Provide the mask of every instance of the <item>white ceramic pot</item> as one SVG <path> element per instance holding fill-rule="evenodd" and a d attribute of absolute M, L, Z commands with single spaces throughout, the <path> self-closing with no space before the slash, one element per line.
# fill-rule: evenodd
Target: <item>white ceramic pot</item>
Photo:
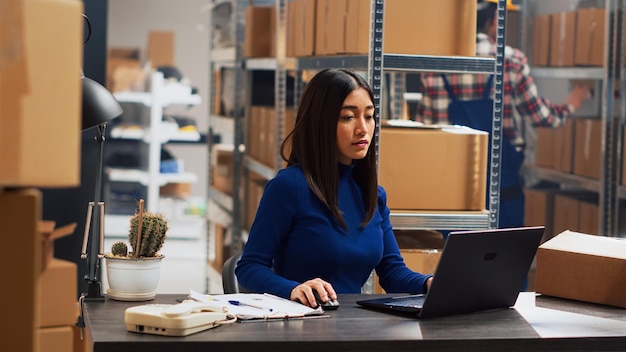
<path fill-rule="evenodd" d="M 153 299 L 156 295 L 156 290 L 160 274 L 161 260 L 165 257 L 161 255 L 160 257 L 140 258 L 126 258 L 105 256 L 108 283 L 109 287 L 107 291 L 108 297 L 116 300 L 127 301 L 143 301 Z"/>

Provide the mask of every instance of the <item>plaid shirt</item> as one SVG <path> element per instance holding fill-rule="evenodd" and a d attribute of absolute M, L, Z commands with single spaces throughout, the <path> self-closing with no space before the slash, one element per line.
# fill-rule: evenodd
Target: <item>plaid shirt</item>
<path fill-rule="evenodd" d="M 537 88 L 531 75 L 526 56 L 520 50 L 505 46 L 503 107 L 502 126 L 504 134 L 517 145 L 522 143 L 519 124 L 514 117 L 514 108 L 519 116 L 530 119 L 535 126 L 557 127 L 564 123 L 566 116 L 572 112 L 567 104 L 556 105 L 538 95 Z M 450 101 L 440 73 L 426 73 L 422 75 L 423 97 L 418 106 L 416 120 L 429 124 L 448 124 L 448 106 Z M 459 100 L 481 99 L 489 75 L 483 74 L 447 74 L 446 76 L 455 94 Z M 476 56 L 488 56 L 495 57 L 496 43 L 485 34 L 477 33 Z M 493 88 L 490 96 L 493 97 Z"/>

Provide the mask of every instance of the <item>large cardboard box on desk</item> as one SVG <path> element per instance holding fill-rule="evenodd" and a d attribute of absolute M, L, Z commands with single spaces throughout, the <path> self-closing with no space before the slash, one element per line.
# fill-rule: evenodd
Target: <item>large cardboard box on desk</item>
<path fill-rule="evenodd" d="M 80 73 L 82 64 L 83 32 L 82 2 L 73 0 L 33 0 L 29 1 L 10 1 L 8 7 L 3 7 L 0 28 L 0 44 L 3 53 L 0 58 L 0 186 L 19 187 L 66 187 L 77 186 L 80 181 L 81 84 Z M 1 30 L 6 23 L 7 30 Z"/>
<path fill-rule="evenodd" d="M 435 127 L 398 127 L 382 126 L 380 136 L 379 159 L 379 183 L 386 189 L 388 206 L 393 210 L 442 210 L 467 211 L 485 209 L 486 186 L 488 151 L 488 133 L 464 127 L 451 126 Z"/>
<path fill-rule="evenodd" d="M 582 301 L 626 308 L 626 240 L 601 236 L 590 235 L 571 231 L 564 231 L 540 246 L 537 252 L 537 261 L 535 285 L 536 292 L 546 295 Z"/>

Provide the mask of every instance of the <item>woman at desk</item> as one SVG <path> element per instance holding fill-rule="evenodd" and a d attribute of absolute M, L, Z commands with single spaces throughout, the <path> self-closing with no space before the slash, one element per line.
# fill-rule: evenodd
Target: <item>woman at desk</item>
<path fill-rule="evenodd" d="M 372 91 L 366 81 L 359 75 L 345 69 L 326 69 L 315 75 L 304 89 L 297 114 L 295 127 L 282 144 L 281 155 L 288 164 L 266 186 L 242 256 L 236 267 L 236 273 L 239 283 L 251 291 L 270 293 L 315 307 L 317 303 L 313 291 L 317 291 L 323 303 L 336 299 L 338 293 L 358 293 L 375 268 L 381 287 L 388 292 L 425 292 L 431 283 L 431 276 L 414 272 L 407 268 L 401 255 L 390 223 L 385 191 L 378 183 L 374 136 L 376 120 Z M 286 155 L 287 146 L 291 146 L 290 155 Z"/>

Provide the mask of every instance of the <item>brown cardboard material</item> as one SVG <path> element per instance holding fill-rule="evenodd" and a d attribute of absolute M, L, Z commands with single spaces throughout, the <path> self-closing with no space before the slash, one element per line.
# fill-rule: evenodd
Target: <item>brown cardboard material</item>
<path fill-rule="evenodd" d="M 34 350 L 36 352 L 69 352 L 74 351 L 74 333 L 71 326 L 64 326 L 60 327 L 54 327 L 40 328 L 35 331 L 40 342 L 39 348 Z"/>
<path fill-rule="evenodd" d="M 554 142 L 555 138 L 554 137 L 555 133 L 554 129 L 547 127 L 538 127 L 534 129 L 536 133 L 535 152 L 535 163 L 537 166 L 552 169 L 554 168 L 555 164 Z"/>
<path fill-rule="evenodd" d="M 568 67 L 574 65 L 574 53 L 576 26 L 576 12 L 573 11 L 552 14 L 551 37 L 550 53 L 549 62 L 550 66 Z"/>
<path fill-rule="evenodd" d="M 594 203 L 589 201 L 581 200 L 579 204 L 579 222 L 578 231 L 587 234 L 598 235 L 600 230 L 600 210 L 597 202 Z"/>
<path fill-rule="evenodd" d="M 106 86 L 111 92 L 126 91 L 140 91 L 145 90 L 145 74 L 141 66 L 140 55 L 140 49 L 136 48 L 111 48 L 108 50 L 107 63 L 107 79 Z"/>
<path fill-rule="evenodd" d="M 247 6 L 245 13 L 245 34 L 243 50 L 244 57 L 266 57 L 275 56 L 271 49 L 272 36 L 274 33 L 272 26 L 272 18 L 275 11 L 274 7 L 262 6 Z"/>
<path fill-rule="evenodd" d="M 599 179 L 601 166 L 601 148 L 602 126 L 601 120 L 595 119 L 577 119 L 575 122 L 575 140 L 574 161 L 573 172 L 578 175 L 592 178 Z"/>
<path fill-rule="evenodd" d="M 294 41 L 296 36 L 295 31 L 295 10 L 296 8 L 294 2 L 286 2 L 287 23 L 286 44 L 286 57 L 295 57 L 295 43 Z"/>
<path fill-rule="evenodd" d="M 551 36 L 547 34 L 551 32 L 551 16 L 548 14 L 533 16 L 533 40 L 532 61 L 534 66 L 547 66 L 550 61 Z"/>
<path fill-rule="evenodd" d="M 76 227 L 77 223 L 72 223 L 55 229 L 56 225 L 54 221 L 42 221 L 39 225 L 39 229 L 41 234 L 42 248 L 42 272 L 47 268 L 48 264 L 54 256 L 54 240 L 69 235 L 73 233 Z"/>
<path fill-rule="evenodd" d="M 566 194 L 556 194 L 554 201 L 553 234 L 557 234 L 569 229 L 576 230 L 578 229 L 578 219 L 580 211 L 579 206 L 579 201 L 571 196 Z"/>
<path fill-rule="evenodd" d="M 53 258 L 48 264 L 47 268 L 42 272 L 39 278 L 39 290 L 40 320 L 39 327 L 50 327 L 67 325 L 67 326 L 75 324 L 78 316 L 78 306 L 76 297 L 77 287 L 76 276 L 77 278 L 77 264 L 64 260 Z"/>
<path fill-rule="evenodd" d="M 380 135 L 379 160 L 379 183 L 386 189 L 389 209 L 400 210 L 485 210 L 486 184 L 488 149 L 488 133 L 467 128 L 448 126 L 444 128 L 412 128 L 383 126 Z"/>
<path fill-rule="evenodd" d="M 153 68 L 156 68 L 160 66 L 175 66 L 175 39 L 174 32 L 168 31 L 157 31 L 156 30 L 148 32 L 147 59 Z"/>
<path fill-rule="evenodd" d="M 394 232 L 402 256 L 408 268 L 414 271 L 426 274 L 434 274 L 439 261 L 444 243 L 442 234 L 436 231 L 428 230 L 395 230 Z M 375 274 L 374 287 L 374 294 L 383 294 L 385 292 L 380 285 L 377 277 Z"/>
<path fill-rule="evenodd" d="M 0 111 L 0 186 L 13 187 L 75 187 L 80 181 L 81 82 L 80 77 L 83 44 L 82 17 L 82 2 L 67 0 L 44 1 L 36 0 L 23 2 L 22 22 L 23 30 L 18 36 L 2 39 L 11 40 L 17 62 L 8 63 L 9 72 L 3 69 L 0 88 L 2 96 Z M 2 47 L 8 43 L 0 43 Z M 21 38 L 18 46 L 16 41 Z"/>
<path fill-rule="evenodd" d="M 605 8 L 583 8 L 577 10 L 578 23 L 576 29 L 576 46 L 574 58 L 575 65 L 592 66 L 604 66 L 605 22 Z"/>
<path fill-rule="evenodd" d="M 553 236 L 554 205 L 555 190 L 551 189 L 532 189 L 528 188 L 524 190 L 525 196 L 525 203 L 524 222 L 525 226 L 545 226 L 544 236 L 541 242 L 544 242 Z"/>
<path fill-rule="evenodd" d="M 345 16 L 347 8 L 347 4 L 348 0 L 316 0 L 315 46 L 314 52 L 315 56 L 333 55 L 345 52 Z"/>
<path fill-rule="evenodd" d="M 3 225 L 3 234 L 2 238 L 6 247 L 11 249 L 0 256 L 0 275 L 10 281 L 11 286 L 19 289 L 4 289 L 1 307 L 7 317 L 11 317 L 10 324 L 3 324 L 3 336 L 7 336 L 9 340 L 3 338 L 3 343 L 15 346 L 19 345 L 23 350 L 32 350 L 36 348 L 35 329 L 40 323 L 40 303 L 38 298 L 39 284 L 38 278 L 41 271 L 41 242 L 38 224 L 41 218 L 41 193 L 35 189 L 21 189 L 12 191 L 0 191 L 0 221 Z"/>
<path fill-rule="evenodd" d="M 160 187 L 160 197 L 186 198 L 191 196 L 191 183 L 169 183 Z"/>
<path fill-rule="evenodd" d="M 385 4 L 384 21 L 384 38 L 383 43 L 384 51 L 388 53 L 430 55 L 475 56 L 476 28 L 476 2 L 471 0 L 448 0 L 426 1 L 404 0 L 387 0 Z M 368 1 L 358 0 L 351 0 L 347 21 L 346 38 L 347 52 L 363 54 L 367 53 L 369 49 L 369 30 L 363 32 L 363 28 L 368 28 L 371 21 Z M 356 53 L 351 41 L 352 38 L 357 38 Z M 360 17 L 357 21 L 353 13 L 358 13 Z M 359 7 L 351 7 L 357 1 Z M 406 40 L 409 32 L 411 39 Z"/>
<path fill-rule="evenodd" d="M 304 57 L 313 55 L 315 46 L 316 0 L 294 0 L 293 2 L 295 7 L 294 14 L 295 18 L 294 23 L 294 29 L 295 37 L 293 40 L 295 48 L 294 49 L 294 53 L 296 57 Z"/>
<path fill-rule="evenodd" d="M 546 295 L 582 301 L 626 308 L 626 241 L 620 239 L 568 231 L 564 231 L 539 247 L 537 253 L 537 262 L 535 288 L 536 292 Z"/>
<path fill-rule="evenodd" d="M 574 141 L 575 125 L 574 120 L 568 119 L 565 124 L 555 129 L 554 136 L 554 169 L 568 173 L 572 173 L 574 161 L 573 162 Z"/>
<path fill-rule="evenodd" d="M 213 186 L 216 189 L 228 195 L 232 194 L 234 165 L 233 156 L 233 150 L 232 146 L 220 146 L 214 150 L 214 158 L 212 162 Z"/>

